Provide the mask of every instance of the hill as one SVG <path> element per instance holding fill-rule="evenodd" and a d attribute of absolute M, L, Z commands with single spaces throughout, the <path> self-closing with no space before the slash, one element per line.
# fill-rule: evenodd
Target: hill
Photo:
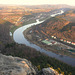
<path fill-rule="evenodd" d="M 70 9 L 70 10 L 63 14 L 62 17 L 63 18 L 71 22 L 74 22 L 75 24 L 75 9 Z"/>
<path fill-rule="evenodd" d="M 75 23 L 73 23 L 69 21 L 64 19 L 57 16 L 58 17 L 54 17 L 49 19 L 43 23 L 39 25 L 34 28 L 34 32 L 38 31 L 38 32 L 48 36 L 57 36 L 55 37 L 66 39 L 71 41 L 75 41 L 75 35 L 73 34 L 75 31 Z"/>
<path fill-rule="evenodd" d="M 70 41 L 75 41 L 75 35 L 74 35 L 74 32 L 75 32 L 75 23 L 73 23 L 64 19 L 59 17 L 54 17 L 49 19 L 43 23 L 34 27 L 34 30 L 33 31 L 38 34 L 39 33 L 40 34 L 42 33 L 43 35 L 46 35 L 46 36 L 55 36 L 59 38 L 62 38 L 67 40 L 70 40 Z M 39 32 L 37 33 L 37 32 Z"/>
<path fill-rule="evenodd" d="M 39 16 L 41 16 L 42 18 L 45 16 L 49 13 L 50 16 L 50 13 L 49 12 L 53 10 L 56 10 L 56 9 L 71 9 L 71 8 L 75 8 L 73 6 L 65 5 L 65 4 L 64 5 L 63 4 L 62 5 L 31 5 L 30 6 L 29 5 L 27 6 L 27 5 L 2 5 L 2 4 L 0 5 L 0 18 L 4 19 L 4 20 L 6 20 L 16 25 L 21 25 L 25 21 L 25 19 L 23 19 L 23 16 L 26 16 L 26 15 L 39 14 L 39 15 L 36 16 L 40 18 Z M 44 14 L 47 13 L 46 15 L 43 15 Z M 43 16 L 42 15 L 43 15 Z M 48 16 L 47 16 L 48 17 Z M 46 17 L 45 18 L 46 18 Z"/>

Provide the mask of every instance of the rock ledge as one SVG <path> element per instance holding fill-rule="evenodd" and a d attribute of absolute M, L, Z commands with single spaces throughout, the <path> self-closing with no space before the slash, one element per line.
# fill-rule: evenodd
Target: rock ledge
<path fill-rule="evenodd" d="M 32 62 L 27 61 L 29 60 L 18 58 L 20 57 L 16 57 L 8 56 L 0 54 L 0 75 L 36 75 L 36 72 L 34 68 L 31 63 Z"/>

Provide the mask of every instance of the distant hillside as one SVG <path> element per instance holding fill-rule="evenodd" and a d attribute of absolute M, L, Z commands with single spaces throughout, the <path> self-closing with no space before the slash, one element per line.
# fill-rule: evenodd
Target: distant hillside
<path fill-rule="evenodd" d="M 62 18 L 63 18 L 71 22 L 74 22 L 75 24 L 75 9 L 70 9 L 70 10 L 63 14 Z"/>
<path fill-rule="evenodd" d="M 49 19 L 43 23 L 39 25 L 35 26 L 33 31 L 38 34 L 42 34 L 48 36 L 55 36 L 59 38 L 61 38 L 72 41 L 75 41 L 75 34 L 74 36 L 75 28 L 75 23 L 71 23 L 68 21 L 62 18 L 60 18 L 57 16 L 58 17 L 54 17 Z"/>
<path fill-rule="evenodd" d="M 53 8 L 74 8 L 74 6 L 72 6 L 64 4 L 59 4 L 55 5 L 54 3 L 54 5 L 50 4 L 52 5 L 46 4 L 44 5 L 32 5 L 26 6 L 24 7 L 31 8 L 35 8 L 33 9 L 37 8 L 35 9 L 42 8 L 50 8 L 48 9 Z"/>
<path fill-rule="evenodd" d="M 24 19 L 23 16 L 26 16 L 26 15 L 39 14 L 39 15 L 36 16 L 38 18 L 41 16 L 42 19 L 44 16 L 45 18 L 48 17 L 50 15 L 50 11 L 52 11 L 53 10 L 54 11 L 55 10 L 56 11 L 57 10 L 58 11 L 59 9 L 63 9 L 65 12 L 67 10 L 75 7 L 74 6 L 65 5 L 65 4 L 63 5 L 63 4 L 59 4 L 59 5 L 2 5 L 2 4 L 0 4 L 0 18 L 10 22 L 18 26 L 18 25 L 21 25 L 23 22 L 25 22 L 25 20 L 27 20 L 27 19 Z M 46 15 L 43 14 L 47 13 Z M 48 16 L 46 16 L 47 14 Z M 28 20 L 30 20 L 28 19 Z M 48 14 L 49 14 L 49 15 Z M 46 17 L 45 16 L 46 16 Z"/>

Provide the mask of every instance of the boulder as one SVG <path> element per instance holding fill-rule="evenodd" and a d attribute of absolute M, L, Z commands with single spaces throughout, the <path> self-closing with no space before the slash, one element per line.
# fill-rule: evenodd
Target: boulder
<path fill-rule="evenodd" d="M 0 75 L 36 75 L 36 72 L 33 66 L 29 60 L 28 62 L 28 60 L 17 57 L 8 56 L 0 54 Z"/>
<path fill-rule="evenodd" d="M 42 72 L 42 75 L 59 75 L 58 72 L 53 69 L 49 67 L 50 68 L 43 68 L 41 72 Z"/>

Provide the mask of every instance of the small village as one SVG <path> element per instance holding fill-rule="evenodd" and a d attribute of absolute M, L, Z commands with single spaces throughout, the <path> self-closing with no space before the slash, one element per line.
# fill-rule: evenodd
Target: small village
<path fill-rule="evenodd" d="M 48 37 L 48 39 L 40 40 L 43 44 L 45 44 L 49 46 L 54 46 L 58 47 L 54 49 L 60 50 L 58 49 L 62 50 L 66 49 L 70 52 L 71 52 L 75 53 L 75 48 L 70 46 L 71 45 L 75 46 L 75 43 L 73 42 L 72 42 L 62 39 L 57 40 L 58 38 L 54 36 L 51 36 L 50 40 Z"/>
<path fill-rule="evenodd" d="M 57 50 L 62 50 L 60 51 L 65 50 L 71 53 L 75 54 L 75 42 L 69 41 L 64 39 L 60 39 L 55 36 L 53 36 L 47 37 L 43 35 L 44 36 L 37 35 L 36 33 L 35 37 L 32 33 L 32 30 L 30 30 L 28 35 L 31 35 L 32 39 L 38 42 L 39 44 L 48 46 L 49 48 L 49 46 Z M 73 46 L 73 47 L 72 48 L 72 46 Z"/>
<path fill-rule="evenodd" d="M 60 41 L 70 44 L 75 45 L 75 42 L 69 41 L 64 39 L 60 39 Z M 54 39 L 56 39 L 58 38 L 54 36 L 50 36 Z"/>

